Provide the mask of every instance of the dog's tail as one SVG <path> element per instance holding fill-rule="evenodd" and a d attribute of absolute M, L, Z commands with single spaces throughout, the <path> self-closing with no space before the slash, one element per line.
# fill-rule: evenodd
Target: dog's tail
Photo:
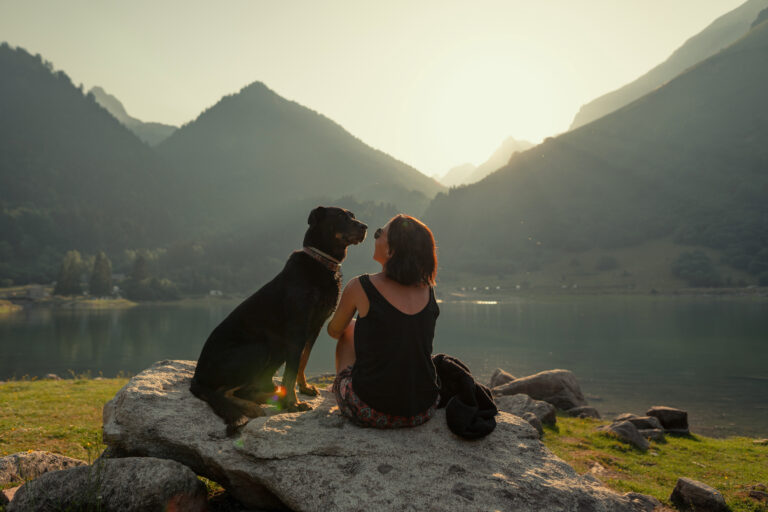
<path fill-rule="evenodd" d="M 248 418 L 238 406 L 230 400 L 222 393 L 199 383 L 197 379 L 193 378 L 190 387 L 191 393 L 202 400 L 208 403 L 217 415 L 224 419 L 227 424 L 227 434 L 231 435 L 248 422 Z"/>

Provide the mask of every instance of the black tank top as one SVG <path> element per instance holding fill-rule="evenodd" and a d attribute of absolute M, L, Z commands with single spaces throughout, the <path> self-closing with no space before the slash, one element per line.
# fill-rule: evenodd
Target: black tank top
<path fill-rule="evenodd" d="M 356 360 L 352 372 L 352 385 L 355 392 L 364 402 L 377 411 L 397 416 L 412 416 L 423 412 L 436 402 L 438 390 L 435 370 L 431 357 L 435 325 L 439 310 L 432 287 L 428 303 L 422 311 L 412 315 L 401 312 L 386 300 L 370 281 L 368 275 L 363 275 L 358 278 L 370 302 L 368 314 L 362 318 L 358 315 L 354 332 Z"/>

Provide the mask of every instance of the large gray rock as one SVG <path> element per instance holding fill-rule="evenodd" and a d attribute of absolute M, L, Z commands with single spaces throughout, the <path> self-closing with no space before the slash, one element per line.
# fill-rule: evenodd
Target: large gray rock
<path fill-rule="evenodd" d="M 468 442 L 450 433 L 442 409 L 426 424 L 413 429 L 383 430 L 358 428 L 340 415 L 331 394 L 324 390 L 310 403 L 315 408 L 306 412 L 281 414 L 253 419 L 242 430 L 241 437 L 234 439 L 224 437 L 225 425 L 206 404 L 190 395 L 188 385 L 194 370 L 194 362 L 164 361 L 137 375 L 104 407 L 104 440 L 115 452 L 165 457 L 177 460 L 221 484 L 245 506 L 264 509 L 281 506 L 297 511 L 420 510 L 616 511 L 643 510 L 632 500 L 578 475 L 573 468 L 555 456 L 539 441 L 537 431 L 521 418 L 500 411 L 495 432 L 482 439 Z"/>
<path fill-rule="evenodd" d="M 67 469 L 88 464 L 84 461 L 43 451 L 32 451 L 30 452 L 23 452 L 10 455 L 0 458 L 0 485 L 6 485 L 12 483 L 35 479 L 48 472 Z"/>
<path fill-rule="evenodd" d="M 490 379 L 489 388 L 493 388 L 510 382 L 516 379 L 514 376 L 500 368 L 497 368 L 493 373 Z"/>
<path fill-rule="evenodd" d="M 636 427 L 630 421 L 619 421 L 606 426 L 598 427 L 598 430 L 606 434 L 615 436 L 624 441 L 644 451 L 648 449 L 650 446 L 647 440 L 641 435 Z"/>
<path fill-rule="evenodd" d="M 106 460 L 102 459 L 99 463 L 46 474 L 23 485 L 16 493 L 8 508 L 8 512 L 55 512 L 63 510 L 99 510 L 103 512 L 145 512 L 173 510 L 193 512 L 201 512 L 207 509 L 207 492 L 205 486 L 190 469 L 174 461 L 142 457 Z"/>
<path fill-rule="evenodd" d="M 727 512 L 729 509 L 721 493 L 715 489 L 703 483 L 687 478 L 679 478 L 677 483 L 670 497 L 670 501 L 680 510 L 684 511 L 703 512 Z"/>
<path fill-rule="evenodd" d="M 556 369 L 540 372 L 530 376 L 518 378 L 508 383 L 493 388 L 494 395 L 498 396 L 507 395 L 526 394 L 535 399 L 548 402 L 560 409 L 567 410 L 587 405 L 586 401 L 574 374 L 568 370 Z"/>
<path fill-rule="evenodd" d="M 536 415 L 541 423 L 549 425 L 556 425 L 556 408 L 550 403 L 540 400 L 535 400 L 524 394 L 518 394 L 516 395 L 498 396 L 494 398 L 497 408 L 502 411 L 522 417 L 525 413 L 530 412 Z"/>

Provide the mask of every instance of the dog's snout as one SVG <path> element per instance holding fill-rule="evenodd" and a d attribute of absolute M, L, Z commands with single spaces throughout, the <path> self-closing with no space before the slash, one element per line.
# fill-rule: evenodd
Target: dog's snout
<path fill-rule="evenodd" d="M 363 231 L 367 231 L 368 227 L 366 224 L 362 223 L 360 223 L 360 226 Z"/>

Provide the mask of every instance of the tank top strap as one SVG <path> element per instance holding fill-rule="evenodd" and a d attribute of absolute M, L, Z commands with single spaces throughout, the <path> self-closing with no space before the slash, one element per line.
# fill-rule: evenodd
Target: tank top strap
<path fill-rule="evenodd" d="M 359 281 L 361 284 L 367 296 L 369 303 L 380 302 L 388 302 L 384 298 L 376 288 L 371 282 L 368 274 L 364 274 L 359 277 Z"/>

